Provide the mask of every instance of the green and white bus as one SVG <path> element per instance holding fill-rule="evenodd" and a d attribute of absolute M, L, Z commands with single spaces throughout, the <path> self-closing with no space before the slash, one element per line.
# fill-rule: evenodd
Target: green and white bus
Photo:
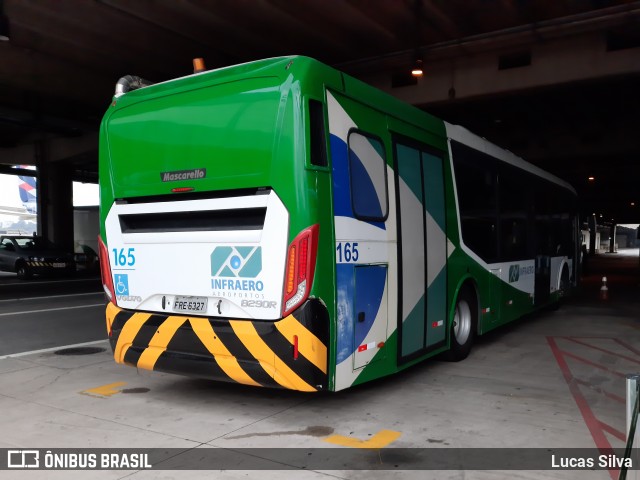
<path fill-rule="evenodd" d="M 102 280 L 107 297 L 106 324 L 116 362 L 148 369 L 246 384 L 308 391 L 339 390 L 402 370 L 441 352 L 458 361 L 468 355 L 475 337 L 558 300 L 576 283 L 578 224 L 575 192 L 570 185 L 458 126 L 451 125 L 313 59 L 295 56 L 262 60 L 200 73 L 152 85 L 137 77 L 124 77 L 102 122 L 100 135 L 101 253 Z"/>

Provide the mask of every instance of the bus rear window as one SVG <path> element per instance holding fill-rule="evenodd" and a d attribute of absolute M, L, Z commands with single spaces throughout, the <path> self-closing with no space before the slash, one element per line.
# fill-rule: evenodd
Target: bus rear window
<path fill-rule="evenodd" d="M 327 166 L 327 158 L 326 145 L 325 126 L 323 105 L 320 101 L 309 99 L 309 106 L 310 132 L 310 161 L 312 165 L 324 167 Z"/>

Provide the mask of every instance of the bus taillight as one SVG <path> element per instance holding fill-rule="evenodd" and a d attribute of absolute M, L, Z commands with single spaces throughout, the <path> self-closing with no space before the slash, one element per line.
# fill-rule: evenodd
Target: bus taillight
<path fill-rule="evenodd" d="M 108 251 L 100 236 L 98 237 L 99 249 L 99 255 L 101 276 L 103 288 L 108 298 L 112 303 L 116 304 L 116 299 L 115 299 L 113 283 L 110 266 Z"/>
<path fill-rule="evenodd" d="M 302 231 L 291 243 L 288 250 L 283 301 L 283 317 L 286 316 L 307 299 L 311 288 L 315 268 L 318 238 L 319 226 L 316 224 Z"/>

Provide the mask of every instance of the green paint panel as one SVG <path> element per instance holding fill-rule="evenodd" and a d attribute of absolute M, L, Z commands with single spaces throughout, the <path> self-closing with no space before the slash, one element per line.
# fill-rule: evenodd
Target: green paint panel
<path fill-rule="evenodd" d="M 248 79 L 186 91 L 137 103 L 114 113 L 109 120 L 109 145 L 112 158 L 120 160 L 112 163 L 114 187 L 123 191 L 123 196 L 129 196 L 141 188 L 152 186 L 156 189 L 164 183 L 167 187 L 186 186 L 202 189 L 219 189 L 230 184 L 242 185 L 255 184 L 269 185 L 272 150 L 279 132 L 273 127 L 277 124 L 281 97 L 278 78 Z M 206 168 L 206 176 L 200 179 L 161 183 L 161 173 Z M 131 162 L 135 162 L 135 168 L 131 169 Z"/>
<path fill-rule="evenodd" d="M 428 212 L 436 222 L 443 232 L 446 230 L 445 214 L 444 191 L 443 162 L 441 158 L 422 151 L 422 157 L 424 173 L 425 205 Z"/>
<path fill-rule="evenodd" d="M 446 299 L 447 288 L 446 279 L 447 281 L 446 269 L 443 269 L 427 289 L 427 317 L 428 319 L 425 342 L 427 346 L 437 344 L 445 339 L 447 324 Z M 443 321 L 443 326 L 433 327 L 432 324 L 441 320 Z"/>
<path fill-rule="evenodd" d="M 423 296 L 418 302 L 414 308 L 402 323 L 402 355 L 408 355 L 423 348 L 423 344 L 425 336 L 425 301 Z"/>
<path fill-rule="evenodd" d="M 422 202 L 422 188 L 420 174 L 420 152 L 413 148 L 401 144 L 397 144 L 398 174 L 414 194 L 419 201 Z"/>
<path fill-rule="evenodd" d="M 380 142 L 376 140 L 367 137 L 367 139 L 372 147 L 383 159 L 386 158 L 386 153 L 385 155 L 383 144 Z"/>

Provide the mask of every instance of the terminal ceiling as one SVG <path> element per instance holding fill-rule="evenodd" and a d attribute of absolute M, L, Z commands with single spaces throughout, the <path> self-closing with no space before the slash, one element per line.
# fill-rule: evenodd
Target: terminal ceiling
<path fill-rule="evenodd" d="M 10 40 L 0 42 L 0 164 L 25 163 L 17 153 L 48 140 L 84 145 L 54 159 L 74 164 L 77 179 L 97 178 L 97 146 L 94 140 L 102 113 L 109 104 L 117 79 L 131 73 L 156 82 L 191 73 L 191 58 L 203 57 L 209 69 L 266 57 L 293 54 L 309 55 L 367 81 L 372 71 L 383 72 L 389 82 L 400 70 L 409 69 L 417 54 L 425 59 L 426 75 L 429 75 L 429 51 L 439 51 L 441 58 L 449 54 L 472 58 L 475 51 L 463 48 L 469 38 L 490 43 L 493 32 L 527 31 L 531 42 L 546 42 L 536 27 L 568 19 L 577 28 L 601 16 L 600 33 L 622 39 L 623 47 L 635 52 L 635 73 L 601 76 L 586 80 L 490 94 L 432 102 L 412 102 L 444 119 L 465 126 L 572 183 L 582 196 L 583 213 L 597 213 L 621 223 L 640 223 L 640 60 L 640 2 L 617 0 L 382 0 L 378 1 L 358 0 L 135 0 L 1 0 L 3 19 L 8 23 Z M 505 45 L 494 45 L 505 52 Z"/>

